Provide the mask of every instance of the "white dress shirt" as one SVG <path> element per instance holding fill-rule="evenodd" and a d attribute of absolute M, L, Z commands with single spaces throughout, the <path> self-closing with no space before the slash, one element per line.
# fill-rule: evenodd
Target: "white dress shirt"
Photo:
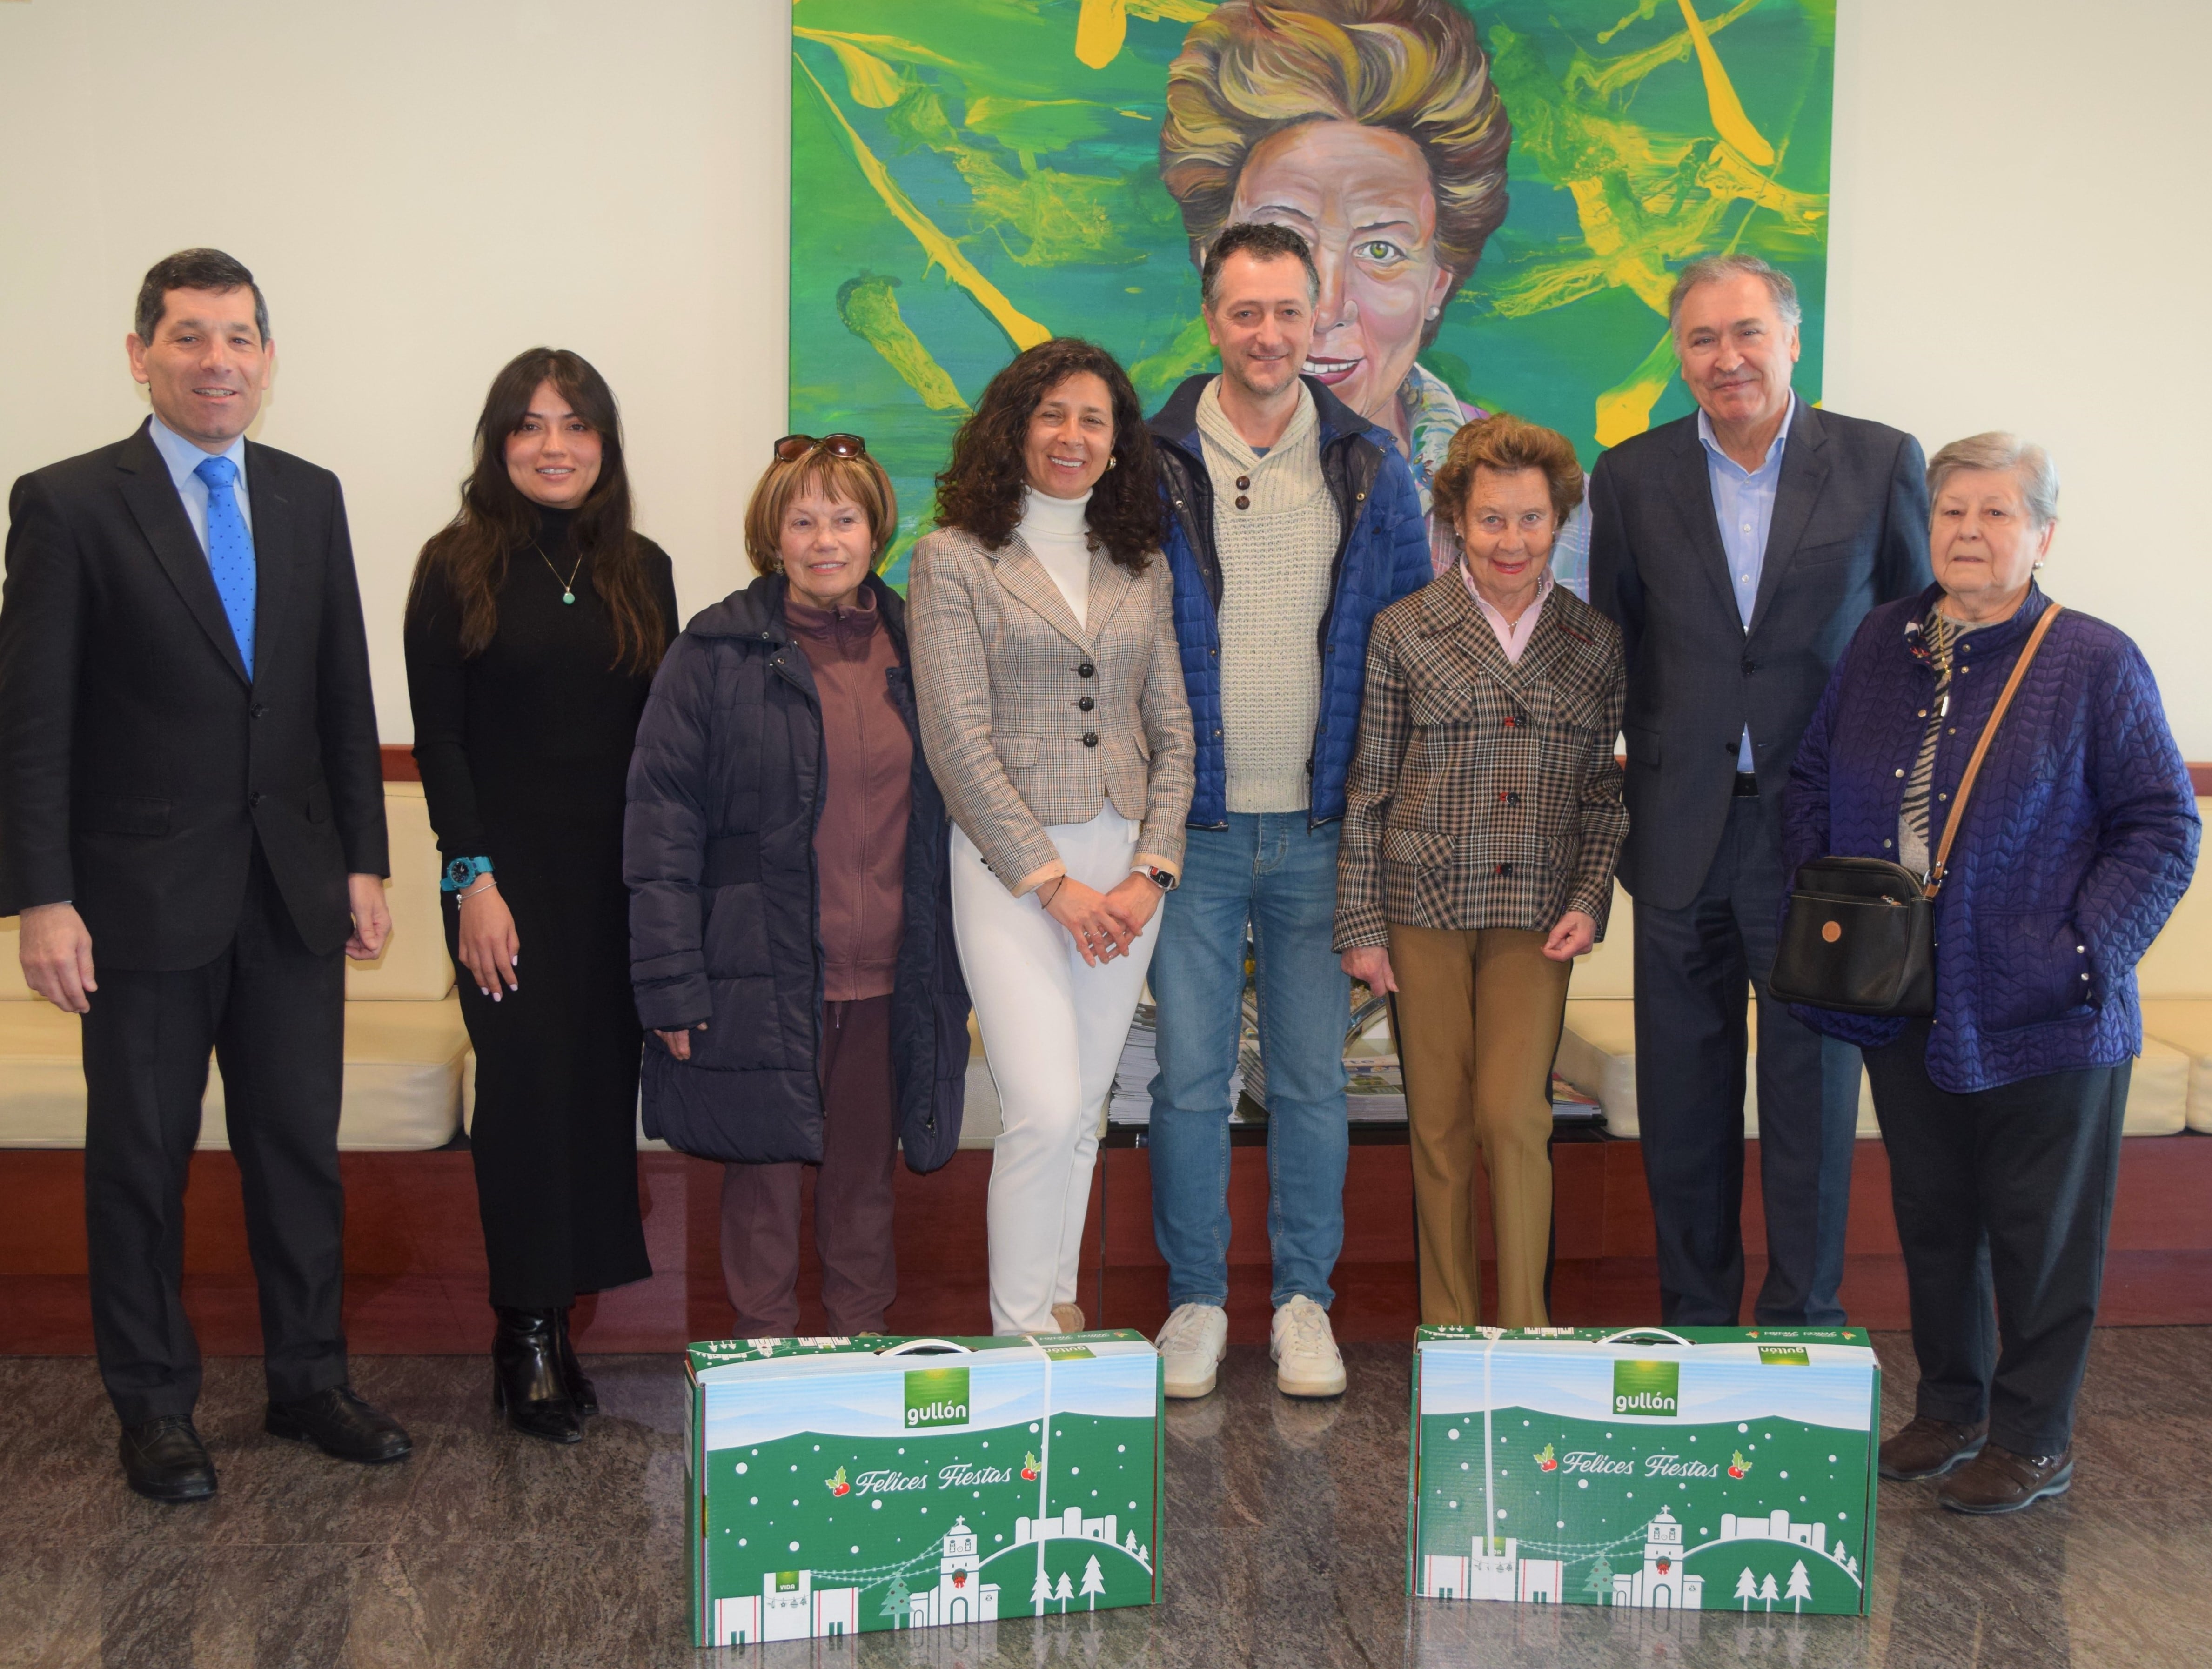
<path fill-rule="evenodd" d="M 194 471 L 210 456 L 228 457 L 238 470 L 233 490 L 241 516 L 250 533 L 253 519 L 247 488 L 245 437 L 241 434 L 220 453 L 211 453 L 169 428 L 156 414 L 151 420 L 149 435 L 168 469 L 204 555 L 208 549 L 207 516 L 209 489 Z"/>

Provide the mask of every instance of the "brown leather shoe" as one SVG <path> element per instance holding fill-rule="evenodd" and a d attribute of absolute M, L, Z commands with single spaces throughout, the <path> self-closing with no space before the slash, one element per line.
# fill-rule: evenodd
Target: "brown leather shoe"
<path fill-rule="evenodd" d="M 2070 1487 L 2074 1463 L 2070 1447 L 2059 1455 L 2025 1457 L 1990 1442 L 1973 1461 L 1937 1489 L 1939 1504 L 1950 1510 L 1973 1514 L 1996 1514 L 2018 1511 L 2046 1496 L 2062 1494 Z"/>
<path fill-rule="evenodd" d="M 1893 1481 L 1918 1481 L 1941 1477 L 1979 1454 L 1986 1441 L 1989 1428 L 1987 1420 L 1971 1425 L 1943 1421 L 1927 1417 L 1917 1417 L 1879 1447 L 1880 1477 Z"/>

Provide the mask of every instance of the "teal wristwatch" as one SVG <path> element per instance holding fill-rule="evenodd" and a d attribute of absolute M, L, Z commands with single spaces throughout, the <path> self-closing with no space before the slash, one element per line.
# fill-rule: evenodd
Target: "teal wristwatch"
<path fill-rule="evenodd" d="M 479 877 L 492 873 L 493 865 L 488 856 L 456 857 L 446 865 L 441 882 L 441 891 L 456 894 L 465 889 Z"/>

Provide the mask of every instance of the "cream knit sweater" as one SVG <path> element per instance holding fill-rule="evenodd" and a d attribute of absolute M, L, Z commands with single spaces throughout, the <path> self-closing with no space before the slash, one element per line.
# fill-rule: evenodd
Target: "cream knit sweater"
<path fill-rule="evenodd" d="M 1328 604 L 1332 565 L 1340 537 L 1339 517 L 1319 464 L 1317 416 L 1310 393 L 1301 384 L 1298 410 L 1281 438 L 1261 456 L 1241 438 L 1220 405 L 1218 377 L 1200 397 L 1198 422 L 1214 495 L 1214 532 L 1223 586 L 1219 617 L 1227 807 L 1232 813 L 1290 812 L 1309 807 L 1311 785 L 1307 768 L 1313 750 L 1320 699 L 1319 623 Z"/>

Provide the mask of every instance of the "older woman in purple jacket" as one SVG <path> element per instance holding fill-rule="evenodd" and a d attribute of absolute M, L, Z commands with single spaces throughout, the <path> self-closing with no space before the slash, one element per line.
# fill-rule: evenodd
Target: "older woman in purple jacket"
<path fill-rule="evenodd" d="M 1891 1170 L 1920 1375 L 1915 1419 L 1881 1447 L 1881 1475 L 1903 1481 L 1942 1477 L 1941 1504 L 1967 1514 L 2009 1513 L 2069 1487 L 2072 1428 L 2100 1285 L 2130 1065 L 2142 1039 L 2134 968 L 2189 883 L 2200 836 L 2192 791 L 2148 667 L 2131 640 L 2107 623 L 2069 610 L 2054 621 L 1990 746 L 1952 850 L 1936 911 L 1936 1009 L 1931 1019 L 1869 1017 L 1800 1007 L 1805 1023 L 1863 1047 Z M 1869 614 L 1832 677 L 1793 764 L 1784 839 L 1787 871 L 1826 853 L 1881 858 L 1925 873 L 1970 755 L 2047 600 L 2034 582 L 2055 532 L 2057 478 L 2042 447 L 1992 433 L 1948 445 L 1929 463 L 1933 587 Z"/>

